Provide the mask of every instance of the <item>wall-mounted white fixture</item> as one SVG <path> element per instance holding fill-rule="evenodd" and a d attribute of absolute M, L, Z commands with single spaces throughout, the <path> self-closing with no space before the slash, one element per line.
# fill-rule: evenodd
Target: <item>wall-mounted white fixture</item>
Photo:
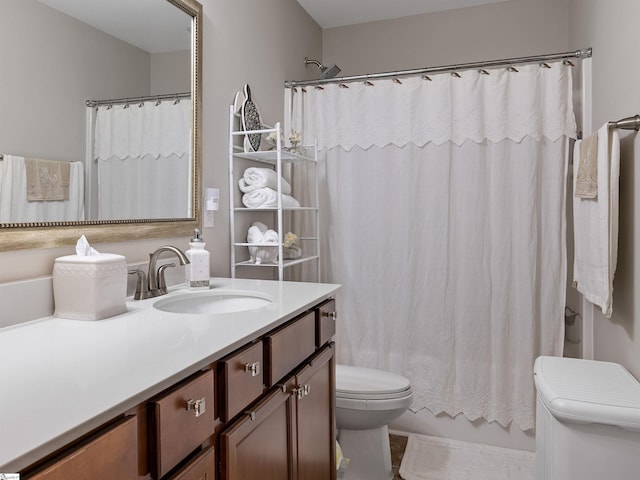
<path fill-rule="evenodd" d="M 214 226 L 214 211 L 219 209 L 219 188 L 205 188 L 204 198 L 203 221 L 203 227 L 207 228 Z"/>

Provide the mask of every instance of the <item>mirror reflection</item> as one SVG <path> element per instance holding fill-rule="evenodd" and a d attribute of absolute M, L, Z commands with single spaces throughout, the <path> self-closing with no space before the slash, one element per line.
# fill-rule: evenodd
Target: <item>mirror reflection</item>
<path fill-rule="evenodd" d="M 0 0 L 0 56 L 3 60 L 3 73 L 0 80 L 0 225 L 36 222 L 193 218 L 192 106 L 190 93 L 192 76 L 191 28 L 192 17 L 167 0 Z"/>

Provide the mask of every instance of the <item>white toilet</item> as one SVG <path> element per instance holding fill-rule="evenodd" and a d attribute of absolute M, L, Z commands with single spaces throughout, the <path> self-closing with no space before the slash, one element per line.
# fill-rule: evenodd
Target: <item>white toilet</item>
<path fill-rule="evenodd" d="M 351 460 L 345 472 L 344 480 L 388 480 L 393 478 L 388 432 L 388 424 L 402 414 L 411 406 L 413 396 L 409 380 L 402 376 L 381 370 L 341 365 L 336 365 L 336 421 L 338 432 L 338 441 L 346 458 Z"/>

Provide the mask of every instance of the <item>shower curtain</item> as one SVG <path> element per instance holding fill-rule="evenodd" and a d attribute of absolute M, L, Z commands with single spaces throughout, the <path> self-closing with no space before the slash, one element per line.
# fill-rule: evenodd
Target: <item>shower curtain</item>
<path fill-rule="evenodd" d="M 172 100 L 159 103 L 152 101 L 128 105 L 102 106 L 98 107 L 96 115 L 94 153 L 98 166 L 98 191 L 99 219 L 162 218 L 186 218 L 191 216 L 189 199 L 191 171 L 190 150 L 191 100 L 183 99 L 176 103 Z"/>
<path fill-rule="evenodd" d="M 537 65 L 519 66 L 517 72 L 494 68 L 488 75 L 470 71 L 432 76 L 430 81 L 420 78 L 375 81 L 375 85 L 351 83 L 346 88 L 333 84 L 290 91 L 291 126 L 303 132 L 307 144 L 315 138 L 324 157 L 321 163 L 321 251 L 323 280 L 343 284 L 338 300 L 337 354 L 339 362 L 394 371 L 410 378 L 414 392 L 414 410 L 426 408 L 435 414 L 464 415 L 471 420 L 482 418 L 506 426 L 514 421 L 523 431 L 534 427 L 533 362 L 537 356 L 562 354 L 566 274 L 565 209 L 568 141 L 575 136 L 570 67 L 558 62 L 547 68 Z"/>
<path fill-rule="evenodd" d="M 70 162 L 69 181 L 69 196 L 68 200 L 44 201 L 29 201 L 27 193 L 27 171 L 24 157 L 4 154 L 4 158 L 0 162 L 0 223 L 54 222 L 69 221 L 81 221 L 85 220 L 84 211 L 84 166 L 82 162 Z"/>

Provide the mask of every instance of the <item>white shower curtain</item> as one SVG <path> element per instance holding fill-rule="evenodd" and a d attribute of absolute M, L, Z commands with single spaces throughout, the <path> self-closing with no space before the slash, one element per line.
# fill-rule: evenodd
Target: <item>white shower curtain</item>
<path fill-rule="evenodd" d="M 292 95 L 292 126 L 303 131 L 307 141 L 316 137 L 325 156 L 322 169 L 323 280 L 344 285 L 338 300 L 339 315 L 337 346 L 339 362 L 396 371 L 410 378 L 415 394 L 414 407 L 454 416 L 462 413 L 471 420 L 482 418 L 505 426 L 514 421 L 524 430 L 534 427 L 533 361 L 539 354 L 558 355 L 562 352 L 566 274 L 565 207 L 568 138 L 575 136 L 575 122 L 572 111 L 570 67 L 555 62 L 550 70 L 536 65 L 518 67 L 518 73 L 497 69 L 488 76 L 469 71 L 460 78 L 444 75 L 433 76 L 431 82 L 420 78 L 375 82 L 375 86 L 351 83 L 348 89 L 328 84 L 322 91 L 311 87 Z"/>
<path fill-rule="evenodd" d="M 99 107 L 96 115 L 94 155 L 98 164 L 98 202 L 100 219 L 143 218 L 190 218 L 190 177 L 191 173 L 190 150 L 191 100 L 183 99 L 175 105 L 173 101 L 164 101 L 157 105 L 155 101 L 147 101 L 140 105 L 135 103 L 124 109 L 122 105 Z"/>
<path fill-rule="evenodd" d="M 27 201 L 27 173 L 24 157 L 4 154 L 4 158 L 0 162 L 0 223 L 54 222 L 71 221 L 84 221 L 84 166 L 82 162 L 70 162 L 69 195 L 68 200 L 46 201 Z"/>

